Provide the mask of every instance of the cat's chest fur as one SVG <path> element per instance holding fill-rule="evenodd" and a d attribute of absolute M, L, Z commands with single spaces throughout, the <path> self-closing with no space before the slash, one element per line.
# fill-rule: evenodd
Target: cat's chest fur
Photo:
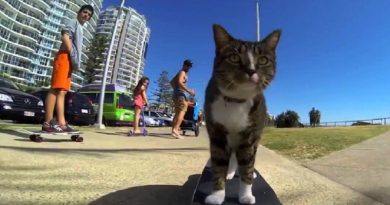
<path fill-rule="evenodd" d="M 234 102 L 229 102 L 225 100 L 223 96 L 219 95 L 216 99 L 211 105 L 211 111 L 213 120 L 218 123 L 224 126 L 226 130 L 230 133 L 237 133 L 247 128 L 249 124 L 249 112 L 253 104 L 253 100 L 248 100 L 244 102 L 240 103 Z"/>

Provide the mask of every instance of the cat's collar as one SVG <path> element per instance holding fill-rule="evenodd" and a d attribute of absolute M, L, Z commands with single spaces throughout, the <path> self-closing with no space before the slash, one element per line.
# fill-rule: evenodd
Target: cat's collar
<path fill-rule="evenodd" d="M 246 102 L 246 99 L 244 99 L 232 98 L 224 95 L 223 97 L 224 101 L 228 102 L 237 103 L 242 103 Z"/>

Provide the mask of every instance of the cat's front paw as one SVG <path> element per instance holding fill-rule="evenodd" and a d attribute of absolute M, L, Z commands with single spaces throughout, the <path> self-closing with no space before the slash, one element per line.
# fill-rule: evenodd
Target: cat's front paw
<path fill-rule="evenodd" d="M 252 195 L 246 195 L 239 198 L 239 203 L 242 204 L 255 204 L 256 202 L 256 200 L 254 196 Z"/>
<path fill-rule="evenodd" d="M 211 194 L 206 197 L 205 202 L 207 204 L 217 205 L 221 205 L 223 203 L 225 196 L 225 191 L 223 190 L 218 190 L 220 191 L 215 191 Z"/>
<path fill-rule="evenodd" d="M 256 179 L 257 177 L 257 176 L 256 172 L 253 172 L 253 179 Z"/>

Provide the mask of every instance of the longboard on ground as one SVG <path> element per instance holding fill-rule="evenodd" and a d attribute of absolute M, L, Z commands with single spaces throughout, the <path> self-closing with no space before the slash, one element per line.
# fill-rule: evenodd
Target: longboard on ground
<path fill-rule="evenodd" d="M 51 132 L 47 132 L 40 130 L 33 130 L 23 129 L 22 131 L 28 134 L 30 140 L 36 142 L 40 142 L 44 141 L 44 137 L 42 136 L 59 135 L 66 136 L 70 136 L 70 140 L 72 141 L 79 142 L 83 142 L 83 137 L 81 136 L 82 132 L 78 131 L 74 132 L 67 132 L 59 133 Z"/>
<path fill-rule="evenodd" d="M 262 177 L 256 169 L 255 171 L 257 176 L 254 180 L 252 190 L 253 195 L 256 197 L 256 205 L 260 204 L 265 205 L 281 205 L 281 203 L 272 189 Z M 212 182 L 213 174 L 210 167 L 206 165 L 203 171 L 201 176 L 200 176 L 193 194 L 192 201 L 191 205 L 205 205 L 205 199 L 212 191 Z M 226 181 L 226 192 L 225 201 L 221 204 L 226 205 L 239 205 L 238 197 L 238 193 L 240 178 L 238 175 L 235 175 L 233 179 Z"/>

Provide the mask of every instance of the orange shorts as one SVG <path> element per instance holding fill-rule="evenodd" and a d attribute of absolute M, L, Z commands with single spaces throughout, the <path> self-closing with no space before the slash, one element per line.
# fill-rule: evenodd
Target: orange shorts
<path fill-rule="evenodd" d="M 72 73 L 70 57 L 69 53 L 66 51 L 60 50 L 57 54 L 54 60 L 53 65 L 53 69 L 51 81 L 51 88 L 69 91 L 71 87 L 71 77 Z"/>

